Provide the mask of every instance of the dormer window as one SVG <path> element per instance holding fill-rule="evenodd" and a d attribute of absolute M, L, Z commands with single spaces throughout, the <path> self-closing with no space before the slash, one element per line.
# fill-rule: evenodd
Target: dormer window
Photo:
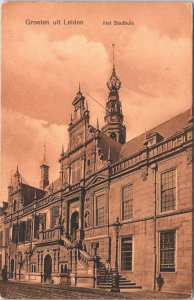
<path fill-rule="evenodd" d="M 148 147 L 150 147 L 158 143 L 163 140 L 163 136 L 162 136 L 157 132 L 150 132 L 147 136 L 147 143 Z"/>

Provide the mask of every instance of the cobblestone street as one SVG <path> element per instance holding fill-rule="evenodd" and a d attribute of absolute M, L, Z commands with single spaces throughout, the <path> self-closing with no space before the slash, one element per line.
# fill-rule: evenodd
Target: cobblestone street
<path fill-rule="evenodd" d="M 22 283 L 14 283 L 10 282 L 5 284 L 5 283 L 0 282 L 0 293 L 2 298 L 7 299 L 186 299 L 190 298 L 190 295 L 176 294 L 165 293 L 161 292 L 139 291 L 128 291 L 127 293 L 121 292 L 123 293 L 114 293 L 107 291 L 102 291 L 102 290 L 71 287 L 52 286 L 50 285 L 38 285 Z"/>

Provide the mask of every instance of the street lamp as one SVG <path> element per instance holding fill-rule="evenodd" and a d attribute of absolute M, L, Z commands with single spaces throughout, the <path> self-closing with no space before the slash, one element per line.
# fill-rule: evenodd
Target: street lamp
<path fill-rule="evenodd" d="M 22 256 L 21 253 L 18 257 L 19 273 L 19 280 L 20 282 L 21 270 L 22 264 L 23 264 L 22 260 Z"/>
<path fill-rule="evenodd" d="M 116 247 L 115 262 L 115 266 L 112 277 L 112 286 L 111 291 L 114 292 L 120 292 L 119 283 L 119 279 L 118 262 L 118 244 L 119 234 L 121 227 L 121 223 L 119 221 L 119 217 L 117 217 L 116 221 L 113 225 L 115 230 L 116 240 Z"/>

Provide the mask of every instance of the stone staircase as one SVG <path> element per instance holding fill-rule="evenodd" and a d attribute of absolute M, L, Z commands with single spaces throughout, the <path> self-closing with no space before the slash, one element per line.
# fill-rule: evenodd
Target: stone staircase
<path fill-rule="evenodd" d="M 101 270 L 100 273 L 98 280 L 98 288 L 105 289 L 111 289 L 112 285 L 112 279 L 113 271 L 111 270 L 108 278 L 106 277 L 105 279 L 105 271 L 103 270 Z M 119 285 L 120 289 L 140 289 L 143 287 L 133 282 L 131 280 L 127 280 L 126 278 L 121 275 L 119 275 Z"/>

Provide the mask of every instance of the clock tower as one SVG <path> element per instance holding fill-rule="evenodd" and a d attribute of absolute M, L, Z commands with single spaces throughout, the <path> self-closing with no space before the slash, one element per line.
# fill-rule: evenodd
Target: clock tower
<path fill-rule="evenodd" d="M 113 67 L 112 74 L 108 82 L 107 81 L 107 86 L 109 90 L 109 94 L 108 99 L 106 105 L 106 113 L 104 118 L 105 122 L 105 126 L 102 129 L 103 132 L 111 138 L 122 144 L 126 143 L 126 128 L 123 124 L 124 117 L 122 113 L 122 107 L 121 102 L 119 99 L 119 90 L 121 86 L 121 82 L 117 76 L 115 66 L 113 63 Z"/>

